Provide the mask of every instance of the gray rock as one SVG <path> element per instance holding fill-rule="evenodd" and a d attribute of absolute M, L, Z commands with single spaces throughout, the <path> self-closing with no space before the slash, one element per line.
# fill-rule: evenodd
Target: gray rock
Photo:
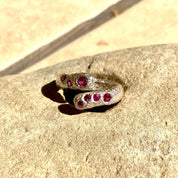
<path fill-rule="evenodd" d="M 0 177 L 107 177 L 177 177 L 176 167 L 178 166 L 177 141 L 177 109 L 178 105 L 177 98 L 176 77 L 177 73 L 178 45 L 171 44 L 134 48 L 106 53 L 74 60 L 62 63 L 30 73 L 4 77 L 0 78 Z M 108 110 L 96 109 L 91 112 L 79 112 L 74 108 L 66 103 L 60 93 L 58 93 L 54 81 L 57 75 L 63 73 L 75 73 L 77 72 L 87 72 L 103 74 L 114 77 L 119 77 L 126 89 L 124 97 L 120 103 Z"/>

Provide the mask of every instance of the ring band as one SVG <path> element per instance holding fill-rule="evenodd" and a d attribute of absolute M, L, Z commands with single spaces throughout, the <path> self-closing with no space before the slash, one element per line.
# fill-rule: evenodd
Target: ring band
<path fill-rule="evenodd" d="M 77 94 L 73 99 L 75 107 L 80 110 L 93 108 L 98 106 L 109 105 L 119 102 L 122 98 L 124 94 L 124 90 L 121 84 L 111 80 L 102 79 L 102 78 L 97 76 L 85 73 L 75 73 L 73 74 L 64 74 L 59 76 L 56 81 L 56 85 L 61 88 L 66 89 L 70 89 L 82 91 L 87 91 Z"/>

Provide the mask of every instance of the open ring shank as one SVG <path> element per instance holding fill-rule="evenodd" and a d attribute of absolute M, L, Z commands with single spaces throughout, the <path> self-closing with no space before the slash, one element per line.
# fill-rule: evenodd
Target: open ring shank
<path fill-rule="evenodd" d="M 59 87 L 66 89 L 68 88 L 76 90 L 86 91 L 85 93 L 81 93 L 76 95 L 74 98 L 74 104 L 76 108 L 82 110 L 104 105 L 108 105 L 113 104 L 120 101 L 123 96 L 124 92 L 122 85 L 114 81 L 110 80 L 106 80 L 94 75 L 83 73 L 76 73 L 74 74 L 69 74 L 61 75 L 57 78 L 56 83 Z"/>

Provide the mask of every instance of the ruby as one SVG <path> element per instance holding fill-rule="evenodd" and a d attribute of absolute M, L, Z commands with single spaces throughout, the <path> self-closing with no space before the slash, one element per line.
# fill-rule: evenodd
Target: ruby
<path fill-rule="evenodd" d="M 93 97 L 94 101 L 98 101 L 100 98 L 100 94 L 94 94 Z"/>
<path fill-rule="evenodd" d="M 85 87 L 87 84 L 87 78 L 84 76 L 80 76 L 77 81 L 77 84 L 81 87 Z"/>
<path fill-rule="evenodd" d="M 110 93 L 105 93 L 107 94 L 104 94 L 103 98 L 104 102 L 109 102 L 110 101 L 112 97 Z"/>
<path fill-rule="evenodd" d="M 83 106 L 83 102 L 82 101 L 78 101 L 77 106 L 78 104 L 78 107 L 82 108 Z"/>
<path fill-rule="evenodd" d="M 68 87 L 71 87 L 73 85 L 71 80 L 68 80 L 67 83 Z"/>
<path fill-rule="evenodd" d="M 90 94 L 86 94 L 84 97 L 84 100 L 88 102 L 89 101 L 91 100 L 91 95 Z"/>
<path fill-rule="evenodd" d="M 66 75 L 63 75 L 61 78 L 62 83 L 66 78 Z"/>

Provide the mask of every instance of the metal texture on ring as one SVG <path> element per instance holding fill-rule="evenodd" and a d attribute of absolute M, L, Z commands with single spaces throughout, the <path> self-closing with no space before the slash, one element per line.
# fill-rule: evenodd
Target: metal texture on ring
<path fill-rule="evenodd" d="M 73 74 L 65 74 L 59 75 L 56 81 L 56 85 L 61 88 L 66 89 L 70 89 L 82 91 L 87 91 L 78 94 L 74 97 L 73 101 L 76 108 L 80 110 L 93 108 L 98 106 L 109 105 L 119 102 L 122 98 L 124 94 L 124 90 L 121 84 L 120 84 L 115 81 L 110 80 L 102 78 L 92 74 L 82 73 L 75 73 Z"/>

